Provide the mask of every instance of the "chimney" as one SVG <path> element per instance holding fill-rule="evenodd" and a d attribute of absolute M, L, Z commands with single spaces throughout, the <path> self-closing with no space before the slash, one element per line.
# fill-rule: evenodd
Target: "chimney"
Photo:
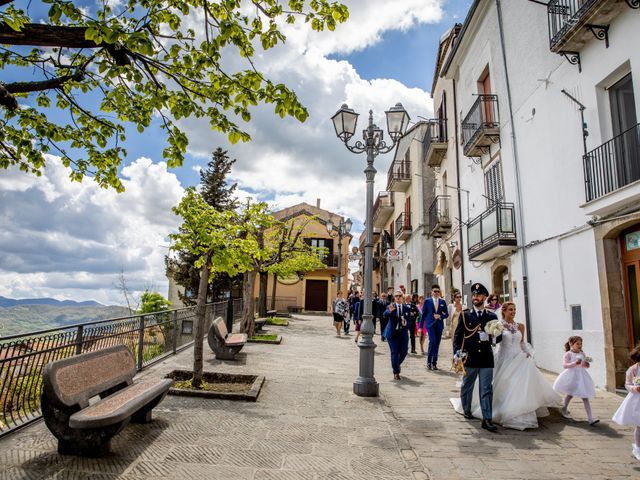
<path fill-rule="evenodd" d="M 317 198 L 316 207 L 319 208 L 320 208 L 321 203 L 321 199 L 319 198 Z"/>

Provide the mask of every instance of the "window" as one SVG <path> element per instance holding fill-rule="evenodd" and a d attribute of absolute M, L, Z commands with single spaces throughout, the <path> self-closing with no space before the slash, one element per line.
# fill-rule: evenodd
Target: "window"
<path fill-rule="evenodd" d="M 317 238 L 306 238 L 305 241 L 307 244 L 314 248 L 327 248 L 324 252 L 320 251 L 320 258 L 323 259 L 328 255 L 331 255 L 333 252 L 333 239 Z"/>
<path fill-rule="evenodd" d="M 486 196 L 490 204 L 489 207 L 496 203 L 498 203 L 503 200 L 504 196 L 502 177 L 501 162 L 498 160 L 491 165 L 485 172 L 485 188 Z"/>

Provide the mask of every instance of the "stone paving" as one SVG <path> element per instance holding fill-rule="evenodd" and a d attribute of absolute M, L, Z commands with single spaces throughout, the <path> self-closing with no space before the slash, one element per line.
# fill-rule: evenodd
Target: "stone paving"
<path fill-rule="evenodd" d="M 417 479 L 623 479 L 640 478 L 640 463 L 630 456 L 631 429 L 617 426 L 609 420 L 623 397 L 600 391 L 592 406 L 603 422 L 592 428 L 584 421 L 569 422 L 554 411 L 542 421 L 538 430 L 521 432 L 503 429 L 493 435 L 481 429 L 479 421 L 468 421 L 453 412 L 447 398 L 457 395 L 457 377 L 449 371 L 427 372 L 423 355 L 409 355 L 403 367 L 403 380 L 393 382 L 386 345 L 377 338 L 376 377 L 380 383 L 381 397 L 373 399 L 358 398 L 351 393 L 358 366 L 358 350 L 352 336 L 336 338 L 329 316 L 296 316 L 287 327 L 268 327 L 272 332 L 284 335 L 282 345 L 247 344 L 236 361 L 217 361 L 205 345 L 205 370 L 266 375 L 266 381 L 257 403 L 170 397 L 154 410 L 155 421 L 147 425 L 130 425 L 113 440 L 112 454 L 99 460 L 57 455 L 55 439 L 40 421 L 0 440 L 0 479 L 197 479 L 280 479 L 284 480 Z M 141 374 L 158 377 L 173 369 L 192 366 L 191 348 Z M 572 409 L 576 419 L 585 418 L 578 403 Z M 450 358 L 449 342 L 443 341 L 443 358 Z"/>

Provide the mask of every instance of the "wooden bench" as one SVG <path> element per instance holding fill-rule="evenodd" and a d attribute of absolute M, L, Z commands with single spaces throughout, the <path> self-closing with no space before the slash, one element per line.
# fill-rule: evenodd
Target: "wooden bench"
<path fill-rule="evenodd" d="M 221 317 L 217 317 L 213 322 L 208 333 L 208 342 L 210 347 L 215 354 L 215 359 L 233 360 L 237 354 L 247 342 L 247 334 L 241 333 L 229 334 L 224 321 Z"/>
<path fill-rule="evenodd" d="M 43 373 L 43 391 L 41 399 L 41 408 L 46 425 L 58 440 L 58 453 L 94 457 L 109 453 L 111 438 L 124 428 L 129 421 L 136 423 L 146 423 L 152 420 L 152 410 L 166 395 L 173 383 L 170 379 L 133 381 L 136 371 L 134 357 L 124 344 L 52 362 L 45 365 Z"/>

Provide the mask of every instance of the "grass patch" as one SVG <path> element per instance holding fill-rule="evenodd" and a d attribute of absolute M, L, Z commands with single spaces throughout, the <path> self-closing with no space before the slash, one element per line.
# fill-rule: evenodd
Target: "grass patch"
<path fill-rule="evenodd" d="M 253 340 L 273 341 L 277 341 L 279 336 L 275 334 L 256 334 L 250 338 Z"/>
<path fill-rule="evenodd" d="M 289 324 L 288 320 L 283 318 L 273 317 L 268 317 L 266 323 L 267 325 L 282 326 L 288 326 Z"/>

